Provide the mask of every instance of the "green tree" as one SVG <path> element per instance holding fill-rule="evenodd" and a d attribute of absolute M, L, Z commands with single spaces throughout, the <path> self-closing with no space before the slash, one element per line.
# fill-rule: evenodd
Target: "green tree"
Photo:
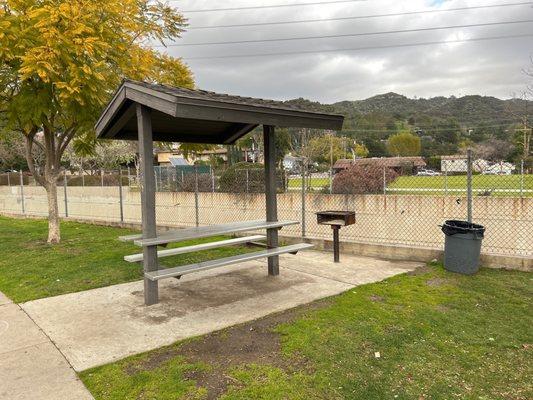
<path fill-rule="evenodd" d="M 363 144 L 355 144 L 353 151 L 354 151 L 355 156 L 360 158 L 364 158 L 368 157 L 369 153 L 369 151 L 367 147 Z"/>
<path fill-rule="evenodd" d="M 309 156 L 312 161 L 324 164 L 329 164 L 332 160 L 334 162 L 339 159 L 344 157 L 345 151 L 343 138 L 335 136 L 332 134 L 325 135 L 312 138 L 309 142 L 308 149 Z"/>
<path fill-rule="evenodd" d="M 103 2 L 96 0 L 28 0 L 10 1 L 2 0 L 0 4 L 0 114 L 4 114 L 8 123 L 7 130 L 24 136 L 26 144 L 26 161 L 37 182 L 46 189 L 48 200 L 49 228 L 48 243 L 57 243 L 60 239 L 57 193 L 57 183 L 62 155 L 72 141 L 94 141 L 93 125 L 101 110 L 124 77 L 189 87 L 193 87 L 192 73 L 183 62 L 153 50 L 149 44 L 178 38 L 185 28 L 185 20 L 175 9 L 162 3 L 145 0 L 110 0 Z M 32 155 L 35 147 L 41 148 L 45 155 L 43 164 L 37 166 Z"/>
<path fill-rule="evenodd" d="M 420 154 L 421 148 L 421 142 L 419 137 L 413 134 L 408 131 L 403 131 L 388 138 L 387 144 L 387 149 L 390 155 L 395 156 L 416 156 Z"/>

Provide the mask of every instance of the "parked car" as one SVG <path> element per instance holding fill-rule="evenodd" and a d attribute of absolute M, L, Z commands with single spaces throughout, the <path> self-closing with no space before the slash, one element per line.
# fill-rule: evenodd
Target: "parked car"
<path fill-rule="evenodd" d="M 481 172 L 482 175 L 511 175 L 512 173 L 512 171 L 507 169 L 504 170 L 488 169 Z"/>
<path fill-rule="evenodd" d="M 440 172 L 426 169 L 422 169 L 417 172 L 417 176 L 438 176 L 442 174 Z"/>

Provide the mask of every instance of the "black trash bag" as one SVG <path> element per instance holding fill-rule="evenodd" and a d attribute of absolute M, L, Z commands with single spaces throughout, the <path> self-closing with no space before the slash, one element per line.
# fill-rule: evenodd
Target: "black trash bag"
<path fill-rule="evenodd" d="M 483 239 L 484 237 L 485 227 L 481 225 L 470 223 L 466 221 L 456 220 L 447 220 L 441 227 L 444 234 L 450 236 L 458 234 L 473 234 L 476 239 Z"/>

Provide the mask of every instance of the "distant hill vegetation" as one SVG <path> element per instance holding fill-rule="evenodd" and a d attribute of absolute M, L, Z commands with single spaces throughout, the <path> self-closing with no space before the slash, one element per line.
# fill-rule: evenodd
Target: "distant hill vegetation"
<path fill-rule="evenodd" d="M 345 116 L 343 135 L 363 143 L 370 149 L 370 156 L 386 156 L 385 140 L 391 135 L 403 130 L 408 130 L 420 136 L 422 140 L 422 156 L 432 156 L 457 153 L 464 144 L 478 144 L 497 141 L 508 143 L 509 152 L 499 156 L 509 159 L 520 157 L 521 149 L 516 145 L 519 141 L 516 129 L 523 126 L 523 118 L 529 114 L 529 120 L 533 115 L 533 102 L 520 99 L 510 99 L 504 100 L 488 96 L 471 95 L 459 97 L 410 98 L 392 92 L 374 96 L 364 100 L 343 101 L 332 104 L 323 104 L 300 98 L 288 101 L 288 104 L 316 111 L 341 114 Z"/>

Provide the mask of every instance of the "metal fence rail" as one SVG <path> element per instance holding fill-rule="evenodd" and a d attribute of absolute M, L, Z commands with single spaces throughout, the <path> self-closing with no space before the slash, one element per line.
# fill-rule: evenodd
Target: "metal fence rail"
<path fill-rule="evenodd" d="M 484 175 L 473 169 L 471 179 L 463 172 L 443 171 L 433 176 L 421 176 L 409 168 L 388 168 L 378 165 L 359 171 L 340 171 L 330 180 L 328 174 L 311 174 L 303 167 L 300 174 L 291 176 L 282 171 L 277 173 L 279 219 L 300 221 L 300 225 L 283 228 L 283 235 L 330 238 L 331 230 L 316 223 L 316 212 L 329 209 L 356 212 L 356 224 L 342 229 L 340 235 L 342 241 L 430 248 L 442 248 L 444 236 L 438 227 L 447 219 L 467 219 L 470 213 L 474 222 L 486 225 L 487 231 L 483 246 L 483 252 L 525 257 L 533 257 L 533 175 L 527 173 L 533 166 L 523 163 L 508 175 Z M 199 226 L 246 220 L 263 219 L 265 211 L 263 168 L 254 165 L 218 170 L 203 166 L 186 168 L 154 167 L 157 180 L 156 215 L 158 224 L 174 226 Z M 69 217 L 120 222 L 140 222 L 140 193 L 134 168 L 87 175 L 63 175 L 58 183 L 64 188 L 58 190 L 60 214 Z M 43 189 L 31 183 L 31 177 L 24 174 L 11 175 L 8 184 L 0 186 L 0 212 L 45 216 L 47 212 L 47 200 Z"/>

